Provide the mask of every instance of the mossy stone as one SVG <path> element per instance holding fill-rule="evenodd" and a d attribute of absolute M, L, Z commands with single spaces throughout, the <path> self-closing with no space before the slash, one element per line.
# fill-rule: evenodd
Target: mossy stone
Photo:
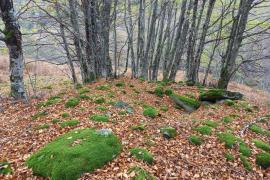
<path fill-rule="evenodd" d="M 265 169 L 269 167 L 270 167 L 270 154 L 268 153 L 258 153 L 260 154 L 256 154 L 256 164 L 260 166 Z"/>
<path fill-rule="evenodd" d="M 90 118 L 90 120 L 98 122 L 108 122 L 109 121 L 109 117 L 105 115 L 101 114 L 94 114 L 96 115 L 92 115 Z"/>
<path fill-rule="evenodd" d="M 107 136 L 103 136 L 98 134 L 94 129 L 82 129 L 69 132 L 59 137 L 35 153 L 28 159 L 26 163 L 33 170 L 34 174 L 45 177 L 49 177 L 53 180 L 73 180 L 77 179 L 81 175 L 86 172 L 91 172 L 98 168 L 100 168 L 108 162 L 115 158 L 119 154 L 121 150 L 121 144 L 116 136 L 112 134 Z"/>
<path fill-rule="evenodd" d="M 67 108 L 74 107 L 78 105 L 80 101 L 78 98 L 72 97 L 73 98 L 68 99 L 65 104 L 66 109 Z"/>
<path fill-rule="evenodd" d="M 200 137 L 195 135 L 191 135 L 191 137 L 190 135 L 188 139 L 191 144 L 197 145 L 201 145 L 203 142 L 203 141 Z"/>
<path fill-rule="evenodd" d="M 170 126 L 166 126 L 160 129 L 160 130 L 163 136 L 168 139 L 175 137 L 177 133 L 176 134 L 176 129 Z"/>
<path fill-rule="evenodd" d="M 153 158 L 152 154 L 145 149 L 139 148 L 132 148 L 134 149 L 130 149 L 130 151 L 131 155 L 136 157 L 137 159 L 142 160 L 149 164 L 152 164 L 153 162 Z"/>
<path fill-rule="evenodd" d="M 146 116 L 153 118 L 155 118 L 158 114 L 158 112 L 154 107 L 148 106 L 144 108 L 143 115 Z"/>

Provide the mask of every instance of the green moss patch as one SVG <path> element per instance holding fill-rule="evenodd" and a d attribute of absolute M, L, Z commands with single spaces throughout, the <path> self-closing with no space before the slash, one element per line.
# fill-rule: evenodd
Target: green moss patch
<path fill-rule="evenodd" d="M 218 126 L 218 122 L 209 120 L 205 120 L 207 121 L 203 121 L 203 125 L 204 124 L 210 127 L 215 128 Z"/>
<path fill-rule="evenodd" d="M 157 95 L 159 97 L 163 97 L 164 93 L 163 87 L 159 86 L 157 87 L 156 87 L 154 92 L 156 96 Z"/>
<path fill-rule="evenodd" d="M 225 132 L 227 133 L 219 133 L 218 136 L 219 140 L 224 143 L 226 144 L 224 145 L 228 148 L 233 148 L 233 147 L 237 142 L 238 140 L 239 139 L 232 134 L 230 133 Z"/>
<path fill-rule="evenodd" d="M 93 101 L 97 104 L 101 104 L 106 102 L 105 98 L 101 97 L 94 100 L 96 101 Z"/>
<path fill-rule="evenodd" d="M 78 105 L 80 101 L 78 98 L 72 97 L 73 98 L 68 99 L 65 104 L 66 109 L 67 108 L 74 107 Z"/>
<path fill-rule="evenodd" d="M 203 142 L 203 141 L 200 137 L 195 135 L 191 135 L 191 137 L 190 135 L 188 139 L 191 144 L 197 145 L 201 145 Z"/>
<path fill-rule="evenodd" d="M 252 171 L 252 169 L 251 165 L 245 156 L 241 154 L 240 156 L 240 160 L 241 160 L 245 169 L 249 171 Z"/>
<path fill-rule="evenodd" d="M 125 85 L 125 83 L 123 82 L 118 82 L 114 85 L 117 87 L 124 87 Z"/>
<path fill-rule="evenodd" d="M 175 128 L 174 128 L 170 126 L 166 126 L 162 128 L 161 127 L 160 131 L 164 137 L 169 139 L 175 137 L 177 133 Z"/>
<path fill-rule="evenodd" d="M 34 128 L 36 129 L 34 130 L 38 130 L 45 129 L 49 128 L 49 124 L 45 123 L 45 124 L 40 125 Z"/>
<path fill-rule="evenodd" d="M 145 125 L 134 125 L 136 126 L 132 126 L 131 129 L 134 130 L 138 130 L 142 131 L 145 130 Z"/>
<path fill-rule="evenodd" d="M 38 107 L 42 107 L 43 106 L 44 107 L 53 105 L 57 103 L 61 100 L 61 97 L 59 96 L 54 96 L 50 97 L 47 101 L 41 102 L 37 104 Z"/>
<path fill-rule="evenodd" d="M 12 172 L 11 165 L 7 162 L 0 162 L 0 174 L 4 174 L 5 175 L 13 173 Z"/>
<path fill-rule="evenodd" d="M 205 125 L 201 126 L 199 126 L 195 128 L 195 130 L 203 135 L 211 135 L 212 134 L 212 130 L 209 126 Z"/>
<path fill-rule="evenodd" d="M 96 87 L 97 90 L 101 90 L 104 91 L 109 90 L 109 87 L 106 85 L 101 85 Z"/>
<path fill-rule="evenodd" d="M 85 88 L 86 89 L 79 89 L 79 91 L 78 91 L 80 95 L 82 95 L 90 92 L 90 90 Z"/>
<path fill-rule="evenodd" d="M 173 94 L 173 90 L 171 88 L 167 88 L 166 90 L 165 88 L 164 94 L 166 94 L 167 96 L 171 96 L 169 95 Z"/>
<path fill-rule="evenodd" d="M 270 137 L 270 131 L 264 129 L 259 126 L 258 126 L 254 124 L 250 127 L 250 130 L 258 134 L 264 135 L 268 137 Z"/>
<path fill-rule="evenodd" d="M 76 179 L 82 174 L 86 172 L 91 172 L 98 168 L 100 168 L 108 162 L 115 158 L 119 154 L 121 150 L 121 145 L 118 139 L 115 135 L 111 134 L 107 136 L 100 135 L 96 130 L 90 129 L 82 129 L 78 130 L 72 131 L 59 137 L 55 140 L 50 143 L 43 148 L 32 155 L 27 161 L 27 165 L 33 170 L 34 174 L 45 177 L 49 177 L 52 179 L 64 179 L 69 180 Z"/>
<path fill-rule="evenodd" d="M 245 143 L 241 142 L 239 145 L 239 151 L 243 156 L 250 157 L 252 155 L 252 151 L 251 150 Z"/>
<path fill-rule="evenodd" d="M 270 154 L 268 153 L 260 153 L 256 155 L 256 164 L 260 166 L 261 166 L 261 167 L 266 169 L 266 168 L 270 167 Z"/>
<path fill-rule="evenodd" d="M 137 159 L 142 160 L 149 164 L 152 164 L 153 162 L 153 157 L 151 153 L 144 149 L 138 148 L 132 148 L 134 149 L 130 149 L 130 151 L 131 155 L 136 157 Z"/>
<path fill-rule="evenodd" d="M 90 120 L 98 122 L 108 122 L 109 121 L 109 117 L 105 115 L 100 114 L 102 115 L 96 114 L 94 116 L 93 114 L 90 118 Z"/>
<path fill-rule="evenodd" d="M 228 99 L 227 98 L 224 102 L 224 104 L 228 105 L 226 106 L 231 106 L 235 105 L 235 101 Z"/>
<path fill-rule="evenodd" d="M 41 117 L 43 117 L 49 114 L 48 113 L 47 111 L 39 111 L 41 112 L 37 112 L 36 114 L 32 116 L 32 120 L 36 120 Z"/>
<path fill-rule="evenodd" d="M 153 107 L 149 106 L 145 106 L 147 107 L 144 107 L 143 115 L 148 117 L 155 118 L 158 114 L 158 110 L 157 110 Z"/>
<path fill-rule="evenodd" d="M 233 118 L 229 116 L 225 116 L 227 117 L 222 118 L 222 121 L 225 123 L 229 123 L 233 121 Z"/>
<path fill-rule="evenodd" d="M 263 141 L 256 139 L 254 139 L 253 142 L 257 148 L 259 148 L 267 152 L 270 152 L 270 145 L 267 143 Z"/>
<path fill-rule="evenodd" d="M 233 161 L 234 160 L 234 156 L 230 153 L 228 152 L 224 154 L 224 158 L 225 157 L 227 161 Z"/>
<path fill-rule="evenodd" d="M 130 174 L 134 172 L 135 174 L 135 176 L 131 179 L 136 180 L 155 180 L 155 177 L 153 176 L 148 172 L 142 168 L 140 167 L 134 166 L 136 167 L 131 167 L 128 171 L 129 175 Z"/>
<path fill-rule="evenodd" d="M 65 112 L 61 114 L 61 117 L 66 118 L 70 117 L 70 114 L 66 112 Z"/>
<path fill-rule="evenodd" d="M 97 106 L 96 109 L 102 111 L 107 111 L 109 109 L 107 107 L 103 106 Z"/>
<path fill-rule="evenodd" d="M 55 118 L 53 118 L 52 121 L 53 124 L 55 124 L 61 121 L 59 120 L 61 119 Z"/>
<path fill-rule="evenodd" d="M 84 94 L 82 94 L 78 97 L 81 99 L 91 99 L 91 97 Z"/>
<path fill-rule="evenodd" d="M 63 128 L 69 126 L 76 126 L 79 122 L 79 120 L 75 119 L 74 119 L 60 123 L 60 126 Z"/>

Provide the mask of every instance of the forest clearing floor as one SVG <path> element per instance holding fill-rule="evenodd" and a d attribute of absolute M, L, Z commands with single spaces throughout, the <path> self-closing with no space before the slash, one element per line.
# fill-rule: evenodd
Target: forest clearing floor
<path fill-rule="evenodd" d="M 256 133 L 248 128 L 240 138 L 251 150 L 251 155 L 246 158 L 252 168 L 249 172 L 241 162 L 238 144 L 229 149 L 218 139 L 218 132 L 229 132 L 237 137 L 241 130 L 249 123 L 260 117 L 270 114 L 270 108 L 264 103 L 257 103 L 249 101 L 245 98 L 232 106 L 225 105 L 224 103 L 203 105 L 193 113 L 188 113 L 181 109 L 175 108 L 174 102 L 166 95 L 159 97 L 153 93 L 158 84 L 139 80 L 132 80 L 128 78 L 122 78 L 111 81 L 99 81 L 77 90 L 67 90 L 63 91 L 46 104 L 46 100 L 32 100 L 31 104 L 13 104 L 9 102 L 4 103 L 4 111 L 0 113 L 0 162 L 6 161 L 10 163 L 13 171 L 11 175 L 0 175 L 0 179 L 43 179 L 34 175 L 24 162 L 32 154 L 59 136 L 73 129 L 84 128 L 110 128 L 114 134 L 118 136 L 122 143 L 123 147 L 121 154 L 102 168 L 98 169 L 91 173 L 82 174 L 81 179 L 131 179 L 135 173 L 129 173 L 129 169 L 135 166 L 142 167 L 152 175 L 159 179 L 270 179 L 270 168 L 264 170 L 255 163 L 257 154 L 264 151 L 254 145 L 254 138 L 270 144 L 269 134 Z M 165 87 L 170 88 L 177 94 L 181 95 L 199 97 L 199 91 L 196 86 L 191 87 L 172 82 Z M 151 165 L 132 157 L 129 150 L 138 147 L 146 149 L 153 155 L 154 161 Z M 176 128 L 177 134 L 174 138 L 167 139 L 162 136 L 159 128 L 170 126 Z M 149 105 L 158 109 L 158 115 L 154 118 L 143 116 L 144 105 Z M 210 126 L 212 132 L 208 135 L 202 135 L 195 128 L 207 124 L 207 120 L 211 121 Z M 104 114 L 109 117 L 109 122 L 99 122 L 91 121 L 89 117 L 96 114 Z M 80 102 L 76 107 L 65 107 L 66 100 L 76 96 Z M 188 140 L 191 135 L 199 136 L 204 142 L 200 145 L 194 145 Z M 256 124 L 268 133 L 270 129 L 270 122 L 269 117 L 267 120 Z M 68 126 L 61 126 L 61 122 L 66 122 L 72 119 L 78 119 L 79 123 Z M 117 102 L 126 103 L 128 109 L 116 107 Z M 234 157 L 231 161 L 224 157 L 229 153 Z M 140 130 L 135 130 L 134 126 L 145 126 Z"/>

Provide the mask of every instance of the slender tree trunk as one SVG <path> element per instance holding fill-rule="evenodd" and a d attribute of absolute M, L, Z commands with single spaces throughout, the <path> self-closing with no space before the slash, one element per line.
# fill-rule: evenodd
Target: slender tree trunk
<path fill-rule="evenodd" d="M 67 60 L 71 73 L 72 80 L 74 84 L 75 85 L 79 84 L 78 83 L 76 75 L 74 66 L 72 60 L 69 49 L 69 44 L 68 46 L 67 40 L 65 35 L 65 31 L 64 26 L 62 23 L 60 23 L 60 32 L 64 47 L 65 53 L 66 51 Z M 58 19 L 62 22 L 62 17 L 61 17 L 59 4 L 56 0 L 55 7 Z"/>
<path fill-rule="evenodd" d="M 6 45 L 7 46 L 9 51 L 10 65 L 10 74 L 11 92 L 11 96 L 17 100 L 24 99 L 22 100 L 27 100 L 27 98 L 25 90 L 23 77 L 24 69 L 24 64 L 22 46 L 22 36 L 21 34 L 19 25 L 15 16 L 15 14 L 13 6 L 13 2 L 10 0 L 1 0 L 0 2 L 0 6 L 2 18 L 3 21 L 5 26 L 4 32 L 5 38 L 4 40 Z"/>
<path fill-rule="evenodd" d="M 138 75 L 140 75 L 142 74 L 141 70 L 142 72 L 143 63 L 144 63 L 142 59 L 143 59 L 144 55 L 144 51 L 145 35 L 145 0 L 140 0 L 139 6 L 139 10 L 138 27 L 138 32 L 137 49 L 137 68 Z"/>

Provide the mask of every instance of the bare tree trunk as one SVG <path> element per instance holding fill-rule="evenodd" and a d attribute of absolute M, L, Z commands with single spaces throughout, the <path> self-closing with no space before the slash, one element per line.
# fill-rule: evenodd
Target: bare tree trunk
<path fill-rule="evenodd" d="M 114 15 L 113 24 L 113 28 L 114 34 L 113 32 L 114 42 L 114 67 L 115 65 L 114 73 L 114 77 L 117 78 L 118 63 L 117 60 L 117 35 L 116 25 L 117 11 L 116 13 L 117 8 L 118 0 L 114 0 Z"/>
<path fill-rule="evenodd" d="M 139 10 L 138 27 L 138 32 L 137 49 L 137 72 L 139 72 L 138 75 L 141 75 L 142 73 L 141 71 L 143 66 L 143 62 L 142 60 L 144 56 L 144 51 L 145 33 L 145 0 L 140 0 L 139 6 Z"/>
<path fill-rule="evenodd" d="M 15 14 L 13 6 L 13 2 L 10 0 L 1 0 L 0 2 L 0 6 L 2 18 L 3 21 L 5 26 L 4 34 L 5 36 L 4 41 L 9 50 L 10 66 L 10 74 L 11 92 L 11 96 L 17 100 L 24 99 L 22 100 L 27 100 L 27 96 L 26 96 L 23 77 L 24 69 L 24 64 L 22 46 L 22 36 L 21 34 L 19 25 L 15 16 Z"/>
<path fill-rule="evenodd" d="M 218 88 L 223 89 L 227 89 L 230 80 L 232 76 L 235 72 L 235 67 L 236 61 L 241 44 L 243 39 L 243 35 L 246 28 L 249 13 L 252 7 L 252 5 L 255 0 L 241 0 L 239 7 L 237 16 L 234 19 L 233 24 L 228 42 L 228 43 L 225 55 L 222 60 L 222 66 L 220 76 L 218 83 Z"/>
<path fill-rule="evenodd" d="M 75 85 L 79 84 L 78 83 L 76 75 L 74 66 L 72 60 L 69 49 L 69 44 L 68 46 L 67 40 L 65 35 L 65 31 L 64 26 L 62 23 L 60 23 L 60 32 L 64 47 L 65 53 L 66 51 L 67 60 L 71 73 L 72 80 L 74 84 Z M 55 5 L 55 7 L 58 18 L 60 22 L 62 22 L 62 17 L 61 17 L 59 4 L 56 0 Z"/>
<path fill-rule="evenodd" d="M 87 78 L 88 71 L 87 64 L 84 57 L 82 49 L 83 49 L 83 47 L 80 38 L 81 40 L 81 35 L 78 21 L 78 17 L 76 8 L 74 0 L 69 0 L 70 14 L 70 19 L 74 35 L 73 33 L 73 36 L 75 49 L 77 57 L 80 63 L 80 67 L 82 80 L 83 82 L 87 82 L 86 78 Z"/>

